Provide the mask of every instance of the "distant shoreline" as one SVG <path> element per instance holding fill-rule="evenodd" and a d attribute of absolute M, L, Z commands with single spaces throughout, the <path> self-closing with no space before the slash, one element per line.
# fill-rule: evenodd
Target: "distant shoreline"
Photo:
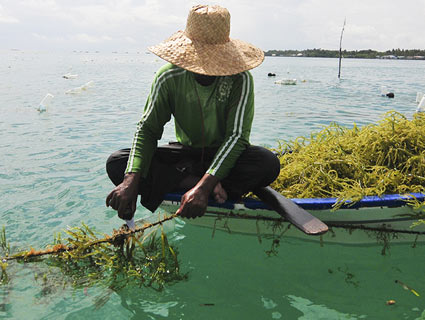
<path fill-rule="evenodd" d="M 393 49 L 382 52 L 369 49 L 367 50 L 350 51 L 344 50 L 342 52 L 342 58 L 372 59 L 408 60 L 425 60 L 425 50 L 415 49 Z M 339 50 L 310 49 L 306 50 L 269 50 L 265 52 L 265 56 L 280 57 L 310 57 L 333 58 L 339 58 Z"/>

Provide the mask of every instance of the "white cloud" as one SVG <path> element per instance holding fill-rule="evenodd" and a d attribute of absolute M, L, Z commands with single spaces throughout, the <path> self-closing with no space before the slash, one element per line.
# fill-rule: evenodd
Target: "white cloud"
<path fill-rule="evenodd" d="M 401 2 L 397 0 L 265 0 L 259 2 L 250 0 L 207 0 L 202 2 L 218 4 L 228 8 L 232 17 L 231 37 L 250 42 L 265 50 L 272 49 L 300 49 L 315 48 L 334 49 L 338 48 L 340 34 L 344 18 L 348 18 L 342 46 L 348 50 L 372 49 L 383 50 L 394 48 L 425 48 L 425 38 L 421 35 L 425 27 L 425 0 L 413 0 Z M 98 51 L 105 46 L 123 49 L 136 48 L 140 49 L 159 42 L 163 40 L 179 29 L 184 29 L 189 8 L 199 1 L 193 0 L 25 0 L 1 0 L 0 11 L 0 23 L 9 23 L 8 31 L 0 34 L 4 43 L 15 47 L 30 46 L 29 38 L 34 38 L 50 40 L 52 45 L 71 47 L 89 44 Z"/>
<path fill-rule="evenodd" d="M 0 23 L 19 23 L 19 20 L 15 17 L 7 14 L 4 9 L 2 5 L 0 5 Z"/>
<path fill-rule="evenodd" d="M 19 20 L 18 19 L 11 16 L 7 16 L 3 15 L 0 14 L 0 23 L 19 23 Z"/>
<path fill-rule="evenodd" d="M 31 34 L 33 37 L 39 40 L 47 41 L 50 39 L 47 36 L 39 34 L 34 32 L 34 33 Z"/>
<path fill-rule="evenodd" d="M 143 5 L 133 5 L 131 1 L 120 1 L 116 2 L 108 2 L 100 4 L 90 4 L 76 5 L 68 7 L 65 6 L 61 7 L 58 14 L 62 20 L 82 28 L 108 29 L 124 28 L 124 26 L 135 27 L 141 24 L 146 25 L 152 28 L 160 26 L 168 25 L 184 21 L 181 17 L 176 16 L 172 13 L 168 13 L 168 11 L 164 10 L 165 6 L 159 6 L 156 2 L 148 1 Z"/>
<path fill-rule="evenodd" d="M 36 33 L 35 32 L 31 34 L 36 40 L 41 41 L 53 43 L 57 43 L 62 44 L 71 42 L 78 42 L 92 44 L 102 43 L 110 41 L 113 41 L 113 38 L 105 35 L 101 36 L 95 36 L 84 33 L 82 33 L 71 35 L 65 37 L 61 36 L 54 36 Z"/>
<path fill-rule="evenodd" d="M 138 42 L 133 38 L 129 36 L 127 36 L 123 38 L 125 39 L 125 40 L 130 43 L 135 44 Z"/>
<path fill-rule="evenodd" d="M 82 34 L 78 34 L 71 36 L 71 40 L 75 40 L 81 42 L 94 43 L 98 43 L 107 41 L 111 41 L 112 39 L 111 37 L 103 35 L 104 36 L 94 36 L 84 33 L 80 33 Z"/>

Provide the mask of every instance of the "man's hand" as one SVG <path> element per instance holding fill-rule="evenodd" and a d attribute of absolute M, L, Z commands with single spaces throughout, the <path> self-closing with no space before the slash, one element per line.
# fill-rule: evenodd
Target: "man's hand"
<path fill-rule="evenodd" d="M 106 205 L 107 207 L 111 206 L 113 209 L 118 211 L 118 216 L 122 219 L 128 220 L 132 219 L 136 210 L 138 191 L 138 186 L 140 178 L 140 173 L 127 173 L 124 177 L 123 182 L 114 188 L 109 194 L 106 199 Z"/>
<path fill-rule="evenodd" d="M 207 207 L 209 193 L 197 186 L 196 186 L 187 192 L 182 196 L 180 208 L 176 212 L 176 214 L 187 218 L 195 218 L 204 214 Z"/>
<path fill-rule="evenodd" d="M 188 191 L 182 196 L 180 208 L 176 212 L 177 215 L 188 218 L 195 218 L 204 215 L 207 207 L 208 202 L 208 198 L 212 191 L 218 186 L 222 189 L 219 181 L 216 177 L 209 174 L 205 174 L 197 184 L 193 188 Z M 227 195 L 224 196 L 227 198 Z M 217 195 L 216 198 L 217 201 Z"/>

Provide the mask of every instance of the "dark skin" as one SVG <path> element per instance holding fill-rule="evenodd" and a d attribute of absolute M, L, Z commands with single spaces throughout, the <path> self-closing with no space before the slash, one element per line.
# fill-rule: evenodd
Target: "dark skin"
<path fill-rule="evenodd" d="M 227 199 L 227 195 L 218 178 L 205 172 L 202 178 L 189 175 L 179 186 L 189 190 L 182 196 L 180 208 L 175 212 L 178 215 L 189 218 L 195 218 L 204 214 L 207 207 L 209 195 L 213 194 L 216 201 L 222 203 Z M 106 199 L 106 207 L 111 206 L 113 209 L 118 211 L 118 216 L 123 219 L 131 219 L 134 215 L 136 208 L 138 192 L 138 186 L 140 178 L 140 173 L 127 173 L 122 183 L 114 188 L 109 194 Z M 200 84 L 204 86 L 211 85 L 217 77 L 213 76 L 204 75 L 193 73 L 195 80 Z"/>
<path fill-rule="evenodd" d="M 193 73 L 195 80 L 200 84 L 204 86 L 208 86 L 212 84 L 215 81 L 216 77 L 216 76 L 203 75 L 201 74 Z"/>

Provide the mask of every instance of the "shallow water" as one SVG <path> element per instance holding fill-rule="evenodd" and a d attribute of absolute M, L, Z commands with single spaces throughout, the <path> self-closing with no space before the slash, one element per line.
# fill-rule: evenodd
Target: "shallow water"
<path fill-rule="evenodd" d="M 105 288 L 73 289 L 51 288 L 52 294 L 41 293 L 34 277 L 38 265 L 16 266 L 10 286 L 0 288 L 0 318 L 27 319 L 114 319 L 119 318 L 152 319 L 421 319 L 424 312 L 425 285 L 423 280 L 425 248 L 422 243 L 414 248 L 409 244 L 392 246 L 385 256 L 381 255 L 382 245 L 358 246 L 331 244 L 282 238 L 277 256 L 269 257 L 264 253 L 271 247 L 271 239 L 264 239 L 260 244 L 257 237 L 217 231 L 212 239 L 212 231 L 179 222 L 170 237 L 179 250 L 182 267 L 189 275 L 188 280 L 167 286 L 162 292 L 130 286 L 118 292 L 108 292 Z M 155 71 L 163 62 L 150 54 L 56 54 L 7 51 L 0 53 L 0 192 L 1 196 L 0 225 L 5 225 L 10 242 L 21 248 L 40 247 L 52 242 L 53 234 L 71 226 L 78 226 L 82 221 L 102 232 L 109 233 L 121 224 L 113 210 L 105 207 L 105 198 L 112 187 L 105 173 L 104 164 L 108 155 L 117 149 L 129 146 Z M 425 63 L 421 61 L 363 60 L 342 60 L 342 79 L 337 79 L 338 63 L 335 59 L 283 58 L 268 57 L 262 65 L 252 71 L 255 81 L 256 111 L 251 143 L 274 147 L 280 139 L 292 139 L 319 129 L 333 121 L 348 126 L 377 122 L 387 110 L 396 110 L 411 118 L 416 108 L 416 91 L 425 92 Z M 39 113 L 36 108 L 47 92 L 55 95 L 46 112 Z M 76 95 L 64 94 L 68 90 L 82 85 L 92 80 L 95 86 Z M 298 84 L 294 86 L 276 85 L 274 81 L 283 78 L 297 78 Z M 401 280 L 419 292 L 420 298 L 403 289 L 395 280 Z M 95 308 L 95 300 L 101 294 L 107 294 L 109 298 L 103 307 Z M 393 100 L 380 95 L 381 85 L 396 93 Z M 168 124 L 162 142 L 173 140 L 173 126 Z M 69 72 L 79 75 L 76 79 L 63 79 L 62 75 Z M 137 219 L 150 213 L 139 206 Z M 385 304 L 390 298 L 397 301 L 392 307 Z M 266 77 L 269 72 L 277 73 L 276 77 Z"/>

